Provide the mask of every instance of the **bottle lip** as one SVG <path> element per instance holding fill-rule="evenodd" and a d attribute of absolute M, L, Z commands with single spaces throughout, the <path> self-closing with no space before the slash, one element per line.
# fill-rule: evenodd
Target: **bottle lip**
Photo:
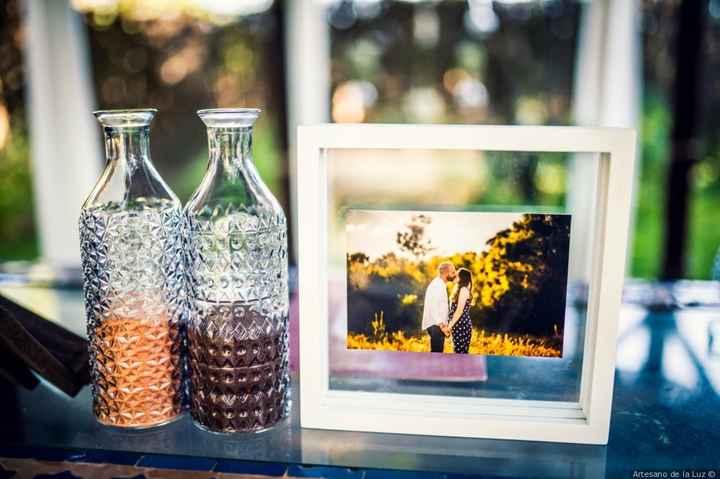
<path fill-rule="evenodd" d="M 151 123 L 158 111 L 156 108 L 141 108 L 137 109 L 122 109 L 100 110 L 93 112 L 94 116 L 103 126 L 112 127 L 140 127 L 147 126 Z"/>
<path fill-rule="evenodd" d="M 258 108 L 214 108 L 212 109 L 203 109 L 196 111 L 199 117 L 207 127 L 252 127 L 262 111 Z"/>

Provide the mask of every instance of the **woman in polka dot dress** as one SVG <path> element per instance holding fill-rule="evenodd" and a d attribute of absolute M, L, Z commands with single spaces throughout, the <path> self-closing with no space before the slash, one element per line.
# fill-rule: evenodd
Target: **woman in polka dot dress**
<path fill-rule="evenodd" d="M 464 268 L 460 268 L 457 273 L 457 284 L 452 295 L 452 302 L 449 314 L 451 319 L 448 326 L 452 334 L 454 353 L 464 354 L 468 354 L 472 333 L 472 325 L 469 311 L 471 303 L 472 279 L 472 275 L 470 271 Z"/>

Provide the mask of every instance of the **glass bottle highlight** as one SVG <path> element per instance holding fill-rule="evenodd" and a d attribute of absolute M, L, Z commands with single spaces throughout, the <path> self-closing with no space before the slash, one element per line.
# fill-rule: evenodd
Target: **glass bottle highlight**
<path fill-rule="evenodd" d="M 94 114 L 103 127 L 107 161 L 104 171 L 83 206 L 79 222 L 85 300 L 91 361 L 93 408 L 99 423 L 120 427 L 148 427 L 167 423 L 182 413 L 182 359 L 183 337 L 181 322 L 186 302 L 183 248 L 184 221 L 180 202 L 158 174 L 151 161 L 149 151 L 149 126 L 157 110 L 101 110 Z"/>
<path fill-rule="evenodd" d="M 214 109 L 197 112 L 207 128 L 209 144 L 209 162 L 205 177 L 185 208 L 189 236 L 187 256 L 190 304 L 188 327 L 192 416 L 200 427 L 216 432 L 258 431 L 274 425 L 289 412 L 288 341 L 288 279 L 286 218 L 278 203 L 261 179 L 252 161 L 251 147 L 253 126 L 260 113 L 258 109 Z"/>

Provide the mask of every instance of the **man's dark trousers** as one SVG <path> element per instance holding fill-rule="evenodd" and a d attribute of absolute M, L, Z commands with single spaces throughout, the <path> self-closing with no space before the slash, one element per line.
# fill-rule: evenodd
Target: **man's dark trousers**
<path fill-rule="evenodd" d="M 433 325 L 425 329 L 430 336 L 431 342 L 431 352 L 437 352 L 442 353 L 444 349 L 445 336 L 444 334 L 438 325 Z"/>

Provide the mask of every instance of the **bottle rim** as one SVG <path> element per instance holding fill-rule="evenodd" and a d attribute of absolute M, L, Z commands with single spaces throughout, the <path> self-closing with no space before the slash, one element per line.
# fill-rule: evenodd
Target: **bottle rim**
<path fill-rule="evenodd" d="M 211 109 L 202 109 L 197 111 L 198 117 L 209 127 L 251 127 L 258 118 L 262 110 L 258 108 L 213 108 Z"/>
<path fill-rule="evenodd" d="M 151 123 L 158 111 L 156 108 L 140 108 L 136 109 L 111 109 L 94 111 L 93 113 L 96 118 L 103 126 L 112 127 L 140 127 L 147 126 Z"/>

